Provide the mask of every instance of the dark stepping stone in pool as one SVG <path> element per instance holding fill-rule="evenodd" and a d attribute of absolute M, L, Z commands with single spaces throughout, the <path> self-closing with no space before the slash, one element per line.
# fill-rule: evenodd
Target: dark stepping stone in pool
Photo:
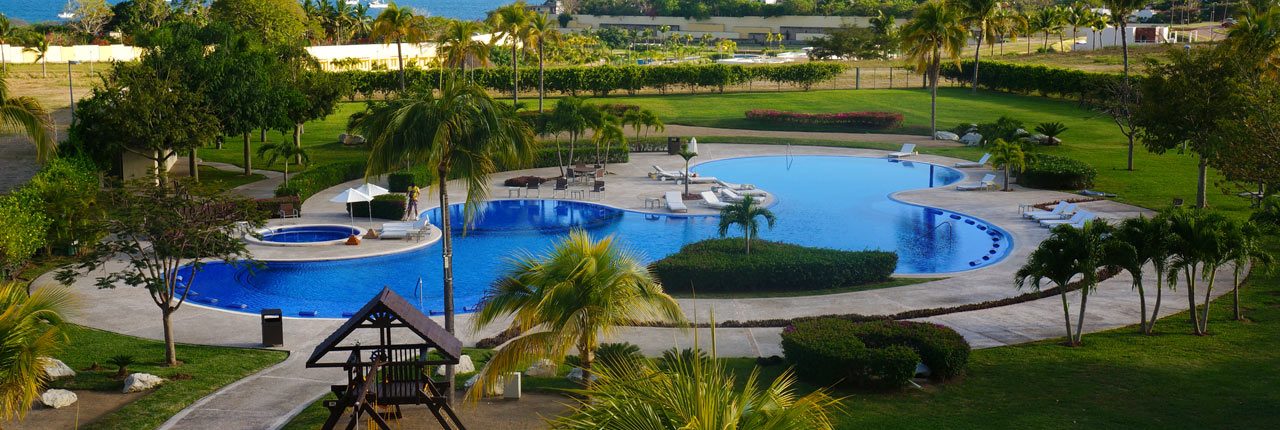
<path fill-rule="evenodd" d="M 983 225 L 979 225 L 976 227 L 980 230 L 987 230 L 987 226 Z"/>
<path fill-rule="evenodd" d="M 972 261 L 968 263 L 970 267 L 978 265 L 974 262 Z"/>
<path fill-rule="evenodd" d="M 298 315 L 304 317 L 313 317 L 317 316 L 318 312 L 313 310 L 309 310 L 307 311 L 302 311 L 298 312 Z"/>
<path fill-rule="evenodd" d="M 950 218 L 957 220 L 961 219 L 961 216 L 954 214 L 952 214 L 951 216 L 950 214 Z"/>
<path fill-rule="evenodd" d="M 975 221 L 971 219 L 968 219 L 964 220 L 965 223 L 970 225 L 974 225 L 975 223 Z"/>
<path fill-rule="evenodd" d="M 343 317 L 350 317 L 354 316 L 354 312 L 349 311 L 345 311 L 341 313 Z"/>
<path fill-rule="evenodd" d="M 988 261 L 990 260 L 990 256 L 983 256 L 981 260 Z"/>
<path fill-rule="evenodd" d="M 995 255 L 997 252 L 997 251 L 993 249 L 994 250 L 989 250 L 989 254 L 991 255 Z"/>

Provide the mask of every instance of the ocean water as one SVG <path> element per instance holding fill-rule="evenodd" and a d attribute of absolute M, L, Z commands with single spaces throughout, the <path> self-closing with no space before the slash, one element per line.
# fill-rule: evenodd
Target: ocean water
<path fill-rule="evenodd" d="M 899 253 L 898 274 L 950 273 L 988 266 L 1004 258 L 1012 247 L 1011 238 L 996 226 L 964 214 L 902 203 L 889 197 L 896 191 L 948 185 L 963 177 L 959 171 L 930 164 L 850 157 L 799 156 L 795 157 L 752 157 L 712 161 L 695 166 L 695 172 L 733 182 L 751 183 L 776 195 L 777 203 L 770 208 L 778 217 L 776 228 L 761 230 L 761 239 L 848 250 L 881 249 Z M 682 245 L 715 236 L 719 219 L 709 216 L 688 216 L 638 213 L 589 203 L 558 200 L 497 200 L 486 203 L 476 224 L 465 233 L 455 229 L 455 302 L 460 312 L 469 312 L 481 301 L 487 287 L 499 278 L 511 256 L 527 252 L 542 253 L 572 228 L 582 228 L 597 238 L 612 234 L 647 263 L 677 252 Z M 419 250 L 384 256 L 331 261 L 270 262 L 257 269 L 210 262 L 199 274 L 190 299 L 195 305 L 257 314 L 263 308 L 281 308 L 287 316 L 339 318 L 355 310 L 384 287 L 391 288 L 426 312 L 442 311 L 440 246 L 435 244 Z M 424 214 L 435 224 L 439 216 L 438 209 Z M 453 206 L 453 219 L 461 219 L 460 206 Z"/>
<path fill-rule="evenodd" d="M 463 19 L 482 19 L 488 11 L 513 1 L 514 0 L 397 0 L 396 4 L 402 7 L 410 7 L 433 16 L 440 16 Z M 18 19 L 29 22 L 55 21 L 59 20 L 57 16 L 68 3 L 64 0 L 0 0 L 0 12 L 12 19 Z M 370 14 L 375 16 L 381 9 L 370 9 Z M 115 4 L 124 0 L 106 0 L 110 4 Z M 361 0 L 361 2 L 367 4 L 369 0 Z"/>

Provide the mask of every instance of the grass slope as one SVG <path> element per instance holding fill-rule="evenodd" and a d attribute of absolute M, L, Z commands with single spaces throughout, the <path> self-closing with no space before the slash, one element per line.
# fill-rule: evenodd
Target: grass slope
<path fill-rule="evenodd" d="M 164 366 L 164 343 L 82 327 L 77 327 L 70 331 L 70 344 L 58 357 L 78 372 L 72 379 L 54 381 L 50 387 L 57 388 L 118 392 L 123 386 L 122 380 L 113 379 L 116 369 L 106 361 L 115 355 L 132 355 L 137 363 L 130 366 L 128 371 L 154 374 L 168 380 L 150 393 L 95 422 L 81 427 L 85 429 L 148 429 L 155 428 L 185 407 L 224 386 L 283 360 L 288 354 L 278 351 L 230 348 L 177 344 L 177 353 L 182 365 L 174 368 Z M 98 371 L 85 370 L 95 363 L 104 368 Z"/>

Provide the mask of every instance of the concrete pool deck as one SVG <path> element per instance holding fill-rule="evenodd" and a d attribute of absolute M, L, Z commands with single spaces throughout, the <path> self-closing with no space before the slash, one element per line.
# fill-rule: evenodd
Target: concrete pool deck
<path fill-rule="evenodd" d="M 686 313 L 704 322 L 713 309 L 717 321 L 770 319 L 830 314 L 883 314 L 912 309 L 952 306 L 1016 296 L 1012 274 L 1049 231 L 1019 217 L 1017 206 L 1080 196 L 1050 191 L 1015 188 L 1015 192 L 957 192 L 951 187 L 904 191 L 893 196 L 900 200 L 968 214 L 995 223 L 1014 237 L 1015 246 L 1008 258 L 981 269 L 945 275 L 946 279 L 893 288 L 806 297 L 679 300 Z M 336 319 L 286 319 L 284 348 L 291 354 L 284 362 L 213 393 L 170 419 L 162 428 L 209 428 L 214 423 L 222 429 L 275 429 L 342 379 L 342 371 L 307 369 L 302 364 L 315 345 L 342 322 Z M 950 314 L 926 319 L 947 325 L 964 335 L 975 348 L 1002 346 L 1061 336 L 1061 303 L 1056 296 L 1030 302 L 983 310 Z M 162 338 L 159 313 L 143 289 L 97 290 L 91 276 L 84 276 L 71 285 L 88 305 L 71 319 L 76 323 L 115 332 L 154 339 Z M 185 307 L 174 315 L 175 334 L 181 342 L 256 348 L 260 339 L 259 316 L 191 306 Z M 610 165 L 606 192 L 590 201 L 631 210 L 665 211 L 644 208 L 643 196 L 675 190 L 676 184 L 651 180 L 644 175 L 654 163 L 673 171 L 683 167 L 683 159 L 663 154 L 633 154 L 631 163 Z M 1126 273 L 1102 283 L 1091 296 L 1085 329 L 1088 333 L 1137 323 L 1137 298 Z M 883 157 L 886 152 L 862 149 L 701 143 L 699 162 L 753 155 L 834 155 Z M 757 356 L 780 355 L 780 328 L 717 328 L 718 349 L 721 356 Z M 674 346 L 687 347 L 695 336 L 692 330 L 628 327 L 619 329 L 604 341 L 626 341 L 639 345 L 649 356 Z M 363 181 L 355 181 L 320 192 L 303 204 L 303 217 L 275 223 L 348 222 L 340 204 L 328 203 L 328 197 Z M 1144 209 L 1107 201 L 1083 204 L 1106 218 L 1122 218 L 1150 212 Z M 506 197 L 502 179 L 526 175 L 551 176 L 558 174 L 556 167 L 505 172 L 495 176 L 491 196 Z M 498 332 L 504 323 L 473 333 L 469 315 L 458 316 L 459 337 L 469 344 Z M 960 160 L 919 154 L 912 160 L 949 166 Z M 1162 306 L 1166 315 L 1186 310 L 1185 302 L 1171 297 Z M 460 185 L 450 186 L 451 201 L 460 202 L 465 198 Z M 422 208 L 434 207 L 434 194 L 423 193 Z M 963 169 L 971 182 L 987 169 Z M 55 282 L 47 275 L 35 281 L 37 285 Z M 711 337 L 701 328 L 699 338 L 705 345 Z M 693 185 L 690 191 L 710 189 L 708 185 Z M 1078 301 L 1077 292 L 1069 295 L 1073 308 Z M 107 270 L 119 269 L 124 263 L 109 264 Z"/>

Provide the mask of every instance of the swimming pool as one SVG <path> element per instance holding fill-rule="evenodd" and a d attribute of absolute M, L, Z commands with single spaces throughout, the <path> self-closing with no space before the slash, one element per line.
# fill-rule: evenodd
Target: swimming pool
<path fill-rule="evenodd" d="M 1005 257 L 1012 245 L 1010 235 L 982 220 L 954 212 L 902 203 L 889 197 L 893 192 L 952 184 L 964 176 L 954 169 L 922 163 L 867 158 L 828 156 L 797 156 L 793 157 L 751 157 L 712 161 L 695 166 L 695 172 L 733 182 L 751 183 L 774 194 L 776 201 L 770 208 L 778 217 L 776 229 L 761 231 L 762 239 L 849 250 L 880 249 L 899 253 L 898 274 L 958 272 L 990 265 Z M 522 250 L 540 253 L 571 228 L 584 228 L 595 236 L 615 234 L 650 262 L 675 252 L 684 244 L 716 236 L 716 217 L 644 214 L 590 203 L 556 200 L 497 200 L 487 202 L 474 226 L 463 235 L 455 224 L 455 304 L 460 311 L 468 311 L 481 300 L 484 290 L 499 274 L 507 257 Z M 191 301 L 199 305 L 256 313 L 262 308 L 282 308 L 287 316 L 341 317 L 354 311 L 386 285 L 426 311 L 442 311 L 439 244 L 399 254 L 334 261 L 272 262 L 252 272 L 219 263 L 205 265 Z M 425 214 L 435 223 L 439 216 L 438 208 Z M 455 220 L 460 219 L 461 205 L 451 206 Z"/>
<path fill-rule="evenodd" d="M 246 234 L 246 240 L 253 243 L 276 246 L 300 246 L 319 245 L 342 244 L 352 235 L 361 235 L 363 230 L 351 226 L 320 224 L 310 225 L 287 226 L 258 230 L 258 238 Z"/>

